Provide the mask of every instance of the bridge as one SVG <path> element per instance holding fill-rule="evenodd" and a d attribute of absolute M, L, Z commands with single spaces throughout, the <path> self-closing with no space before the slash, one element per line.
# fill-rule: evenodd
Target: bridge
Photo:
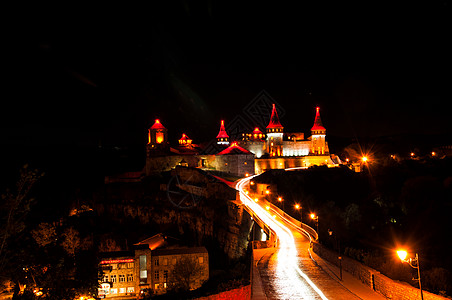
<path fill-rule="evenodd" d="M 275 246 L 267 249 L 253 249 L 254 261 L 253 265 L 252 280 L 253 299 L 345 299 L 349 300 L 366 299 L 384 299 L 377 297 L 370 297 L 362 298 L 353 293 L 323 269 L 312 257 L 316 255 L 311 252 L 311 246 L 313 241 L 317 240 L 317 232 L 312 228 L 287 214 L 276 206 L 261 198 L 257 198 L 257 202 L 246 193 L 249 182 L 254 176 L 250 176 L 236 182 L 236 188 L 239 192 L 239 196 L 244 208 L 252 217 L 256 224 L 260 226 L 269 236 L 270 244 Z"/>

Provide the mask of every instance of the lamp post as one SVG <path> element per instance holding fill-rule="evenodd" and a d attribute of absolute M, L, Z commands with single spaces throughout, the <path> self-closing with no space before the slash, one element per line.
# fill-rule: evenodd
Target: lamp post
<path fill-rule="evenodd" d="M 338 238 L 337 240 L 337 235 L 334 235 L 334 237 L 335 243 L 338 249 L 338 257 L 339 263 L 340 279 L 342 282 L 342 258 L 340 254 L 340 242 Z M 329 229 L 328 228 L 328 232 L 331 237 L 333 235 L 333 231 Z"/>
<path fill-rule="evenodd" d="M 311 219 L 313 219 L 316 223 L 317 237 L 317 241 L 319 238 L 319 222 L 318 217 L 315 213 L 311 213 L 310 215 Z"/>
<path fill-rule="evenodd" d="M 295 207 L 296 210 L 299 210 L 300 214 L 300 221 L 302 225 L 302 206 L 298 204 L 296 204 Z"/>
<path fill-rule="evenodd" d="M 398 250 L 397 253 L 402 262 L 406 262 L 407 263 L 413 268 L 417 269 L 418 273 L 418 278 L 414 280 L 418 280 L 419 284 L 419 288 L 421 293 L 421 299 L 423 300 L 423 292 L 422 288 L 421 283 L 420 266 L 418 253 L 415 253 L 415 258 L 407 258 L 408 253 L 407 252 L 406 250 Z"/>

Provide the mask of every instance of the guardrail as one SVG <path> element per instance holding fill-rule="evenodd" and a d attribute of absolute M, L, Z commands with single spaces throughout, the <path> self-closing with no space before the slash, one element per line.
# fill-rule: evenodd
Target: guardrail
<path fill-rule="evenodd" d="M 309 239 L 313 240 L 317 240 L 318 238 L 318 233 L 311 227 L 306 224 L 305 224 L 291 216 L 272 203 L 267 201 L 268 200 L 262 200 L 267 205 L 274 211 L 296 226 L 300 228 L 301 232 L 307 235 Z"/>

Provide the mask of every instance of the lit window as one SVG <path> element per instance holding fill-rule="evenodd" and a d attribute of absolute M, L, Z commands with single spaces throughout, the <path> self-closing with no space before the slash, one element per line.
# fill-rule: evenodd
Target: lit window
<path fill-rule="evenodd" d="M 126 293 L 126 288 L 119 288 L 119 293 Z"/>
<path fill-rule="evenodd" d="M 159 272 L 157 269 L 154 273 L 154 278 L 155 280 L 159 280 Z"/>
<path fill-rule="evenodd" d="M 164 136 L 163 132 L 156 132 L 156 142 L 160 144 L 161 143 L 164 141 Z"/>
<path fill-rule="evenodd" d="M 109 279 L 108 275 L 104 275 L 103 280 L 103 282 L 108 282 L 108 277 Z"/>
<path fill-rule="evenodd" d="M 134 287 L 127 287 L 127 293 L 134 293 Z"/>
<path fill-rule="evenodd" d="M 110 288 L 110 293 L 113 294 L 117 294 L 118 291 L 117 288 L 112 288 L 111 290 Z"/>
<path fill-rule="evenodd" d="M 159 289 L 159 284 L 157 284 L 159 283 L 155 284 L 155 288 L 156 290 Z"/>
<path fill-rule="evenodd" d="M 128 274 L 127 277 L 127 281 L 129 282 L 133 282 L 133 274 Z"/>
<path fill-rule="evenodd" d="M 116 281 L 116 275 L 111 275 L 111 282 L 115 283 Z"/>
<path fill-rule="evenodd" d="M 168 265 L 168 259 L 166 258 L 163 259 L 163 264 L 164 266 Z"/>
<path fill-rule="evenodd" d="M 165 282 L 164 281 L 163 286 L 166 290 L 167 286 L 167 283 Z"/>
<path fill-rule="evenodd" d="M 120 274 L 119 277 L 119 282 L 125 282 L 125 275 L 124 274 Z"/>
<path fill-rule="evenodd" d="M 199 257 L 199 264 L 203 264 L 203 257 Z"/>
<path fill-rule="evenodd" d="M 140 278 L 143 279 L 147 278 L 147 270 L 140 270 Z"/>

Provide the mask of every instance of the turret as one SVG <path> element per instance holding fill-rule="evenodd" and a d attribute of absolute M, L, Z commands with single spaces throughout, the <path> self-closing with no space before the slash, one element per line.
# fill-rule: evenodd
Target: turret
<path fill-rule="evenodd" d="M 224 120 L 221 120 L 220 130 L 216 138 L 217 138 L 217 144 L 222 145 L 229 145 L 229 137 L 226 132 L 224 125 Z"/>
<path fill-rule="evenodd" d="M 156 119 L 154 124 L 148 129 L 148 144 L 149 148 L 154 149 L 163 149 L 168 147 L 169 145 L 168 141 L 167 130 L 161 123 L 159 119 Z"/>
<path fill-rule="evenodd" d="M 313 127 L 311 129 L 311 154 L 321 155 L 328 154 L 329 150 L 326 141 L 326 130 L 322 123 L 319 111 L 319 107 L 316 107 L 316 114 Z"/>
<path fill-rule="evenodd" d="M 269 124 L 266 128 L 267 134 L 267 152 L 272 156 L 281 156 L 282 154 L 283 135 L 283 131 L 284 127 L 280 123 L 276 109 L 275 104 L 273 104 L 271 117 Z"/>

